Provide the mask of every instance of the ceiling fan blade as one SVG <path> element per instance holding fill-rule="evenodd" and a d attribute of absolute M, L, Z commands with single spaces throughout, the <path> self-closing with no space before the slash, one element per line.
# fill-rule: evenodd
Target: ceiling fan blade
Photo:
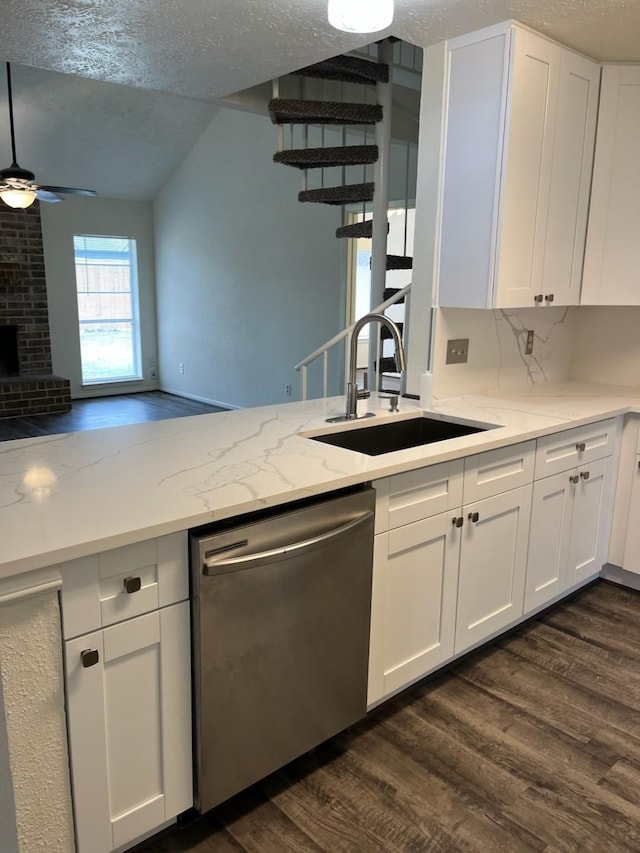
<path fill-rule="evenodd" d="M 55 186 L 38 184 L 38 188 L 52 193 L 63 194 L 68 194 L 88 196 L 92 197 L 97 195 L 96 191 L 92 190 L 77 188 Z"/>
<path fill-rule="evenodd" d="M 39 201 L 50 202 L 54 203 L 63 201 L 62 197 L 56 193 L 52 192 L 48 189 L 41 188 L 36 190 L 36 195 Z"/>

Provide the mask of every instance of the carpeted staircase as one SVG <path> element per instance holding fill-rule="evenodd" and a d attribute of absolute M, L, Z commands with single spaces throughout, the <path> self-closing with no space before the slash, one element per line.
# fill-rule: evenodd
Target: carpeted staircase
<path fill-rule="evenodd" d="M 310 170 L 342 167 L 342 182 L 336 186 L 322 187 L 302 190 L 298 196 L 299 202 L 338 205 L 366 204 L 373 201 L 375 189 L 374 182 L 346 183 L 345 175 L 346 168 L 354 166 L 370 166 L 378 160 L 378 146 L 373 144 L 305 147 L 278 151 L 273 158 L 275 162 L 305 171 Z M 269 103 L 269 112 L 274 125 L 312 125 L 351 128 L 358 126 L 363 128 L 372 127 L 383 119 L 383 108 L 377 104 L 338 100 L 299 99 L 274 98 Z M 339 56 L 293 72 L 296 76 L 369 87 L 389 82 L 389 69 L 386 64 L 352 56 Z M 336 238 L 372 238 L 373 223 L 370 219 L 359 223 L 343 225 L 336 230 Z M 384 357 L 384 341 L 390 337 L 385 327 L 381 327 L 381 355 L 379 368 L 382 389 L 384 390 L 384 374 L 396 371 L 394 356 Z M 386 270 L 412 269 L 412 258 L 401 255 L 387 255 Z M 399 288 L 384 288 L 384 300 L 390 299 Z"/>

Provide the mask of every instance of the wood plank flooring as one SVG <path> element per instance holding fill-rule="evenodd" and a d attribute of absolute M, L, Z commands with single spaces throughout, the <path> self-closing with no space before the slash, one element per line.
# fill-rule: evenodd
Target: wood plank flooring
<path fill-rule="evenodd" d="M 224 409 L 159 391 L 138 393 L 79 400 L 74 400 L 71 411 L 67 413 L 0 419 L 0 441 L 71 432 L 97 428 L 139 423 L 148 421 L 224 411 Z"/>
<path fill-rule="evenodd" d="M 360 723 L 183 829 L 174 829 L 137 847 L 135 853 L 222 853 L 229 851 L 272 853 L 403 851 L 407 853 L 478 853 L 531 851 L 603 853 L 640 850 L 640 593 L 599 581 L 482 651 L 473 653 L 451 671 L 411 688 Z"/>

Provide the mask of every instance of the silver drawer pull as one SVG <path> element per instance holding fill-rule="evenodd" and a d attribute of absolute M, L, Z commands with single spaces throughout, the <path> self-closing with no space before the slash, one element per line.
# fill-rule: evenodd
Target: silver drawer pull
<path fill-rule="evenodd" d="M 141 589 L 141 579 L 142 578 L 138 577 L 131 576 L 124 578 L 123 585 L 126 593 L 129 594 L 135 593 Z"/>
<path fill-rule="evenodd" d="M 586 449 L 586 443 L 584 442 L 580 442 L 576 444 L 576 450 L 579 452 L 584 452 Z"/>
<path fill-rule="evenodd" d="M 584 480 L 588 480 L 590 476 L 590 472 L 587 470 L 588 471 L 583 471 L 580 473 L 580 477 Z"/>
<path fill-rule="evenodd" d="M 95 665 L 99 662 L 99 654 L 98 650 L 92 649 L 84 649 L 80 654 L 82 665 L 85 669 Z"/>

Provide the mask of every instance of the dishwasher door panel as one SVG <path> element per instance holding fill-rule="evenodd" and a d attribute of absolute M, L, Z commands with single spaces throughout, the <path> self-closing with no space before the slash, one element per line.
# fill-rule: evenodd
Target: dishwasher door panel
<path fill-rule="evenodd" d="M 196 738 L 196 807 L 204 812 L 364 717 L 366 705 L 373 534 L 372 494 L 365 492 L 328 501 L 292 514 L 291 531 L 297 544 L 306 540 L 310 547 L 293 547 L 275 559 L 258 552 L 254 564 L 249 557 L 243 570 L 205 570 L 205 554 L 217 549 L 216 536 L 200 541 L 198 564 L 194 563 L 194 634 Z M 245 552 L 280 525 L 288 526 L 282 513 L 276 519 L 233 530 L 237 542 L 248 540 Z M 319 517 L 331 505 L 329 530 Z"/>

